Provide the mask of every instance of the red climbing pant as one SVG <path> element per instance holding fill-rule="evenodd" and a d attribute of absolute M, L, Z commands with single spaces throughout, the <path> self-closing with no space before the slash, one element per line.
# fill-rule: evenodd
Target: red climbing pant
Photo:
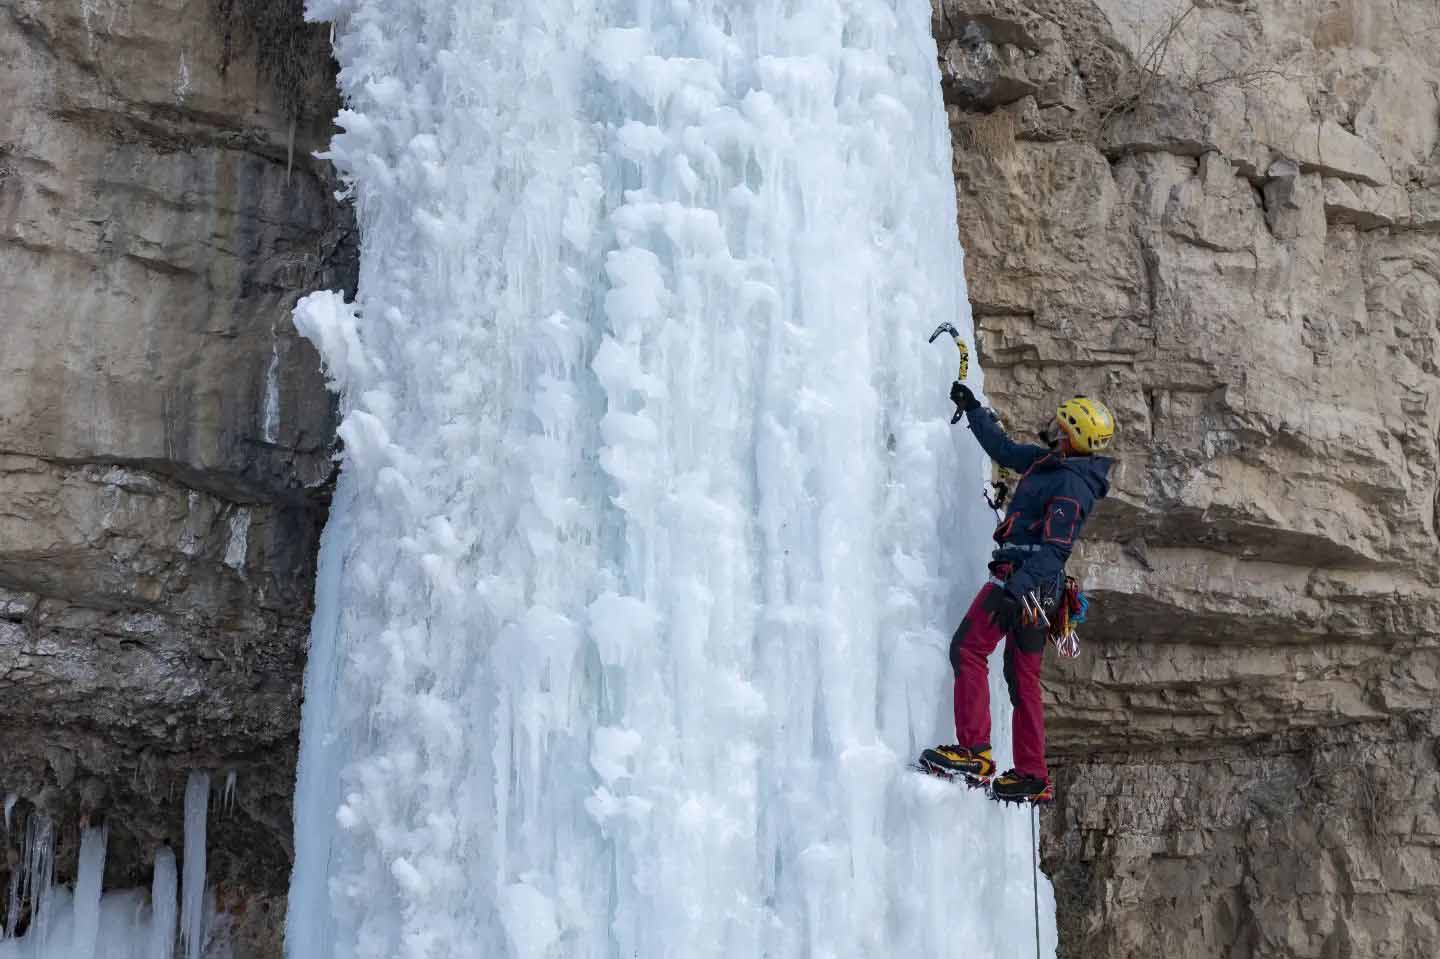
<path fill-rule="evenodd" d="M 991 744 L 990 700 L 988 682 L 988 658 L 1005 635 L 1004 672 L 1013 706 L 1013 766 L 1019 773 L 1048 780 L 1045 753 L 1044 717 L 1039 677 L 1046 643 L 1045 627 L 1021 629 L 1017 635 L 1007 636 L 991 622 L 981 607 L 989 591 L 1001 588 L 991 581 L 981 588 L 953 637 L 950 646 L 950 658 L 955 677 L 954 712 L 958 745 L 968 749 Z"/>

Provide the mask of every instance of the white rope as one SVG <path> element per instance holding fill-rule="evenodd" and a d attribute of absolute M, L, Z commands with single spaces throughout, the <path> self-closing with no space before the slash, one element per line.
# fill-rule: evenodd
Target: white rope
<path fill-rule="evenodd" d="M 1038 807 L 1032 803 L 1031 808 L 1032 891 L 1034 907 L 1034 921 L 1036 952 L 1036 959 L 1041 959 L 1040 928 L 1038 914 L 1038 873 L 1036 833 L 1036 821 L 1038 817 Z"/>

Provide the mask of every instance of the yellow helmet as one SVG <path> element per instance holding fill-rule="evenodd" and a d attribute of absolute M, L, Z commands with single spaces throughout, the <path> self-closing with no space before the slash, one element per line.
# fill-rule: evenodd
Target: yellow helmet
<path fill-rule="evenodd" d="M 1056 414 L 1057 422 L 1069 439 L 1072 447 L 1084 454 L 1095 453 L 1108 447 L 1116 432 L 1115 418 L 1110 410 L 1100 401 L 1077 395 L 1059 405 Z"/>

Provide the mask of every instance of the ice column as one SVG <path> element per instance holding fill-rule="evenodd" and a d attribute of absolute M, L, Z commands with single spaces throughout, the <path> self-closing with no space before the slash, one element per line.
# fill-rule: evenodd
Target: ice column
<path fill-rule="evenodd" d="M 85 828 L 82 833 L 73 905 L 74 913 L 73 919 L 72 952 L 73 959 L 90 959 L 95 955 L 100 918 L 101 897 L 108 833 L 107 826 Z"/>
<path fill-rule="evenodd" d="M 180 938 L 187 959 L 198 959 L 204 944 L 204 902 L 206 871 L 206 839 L 210 786 L 208 772 L 193 771 L 188 777 L 184 803 L 184 851 L 180 921 Z"/>
<path fill-rule="evenodd" d="M 177 929 L 177 870 L 174 852 L 167 846 L 163 846 L 156 852 L 151 897 L 152 906 L 150 935 L 147 959 L 173 959 Z"/>

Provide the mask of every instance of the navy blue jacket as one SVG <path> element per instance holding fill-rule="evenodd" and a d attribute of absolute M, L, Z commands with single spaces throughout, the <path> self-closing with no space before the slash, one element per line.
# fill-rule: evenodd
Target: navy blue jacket
<path fill-rule="evenodd" d="M 1069 456 L 1038 445 L 1017 443 L 1006 435 L 991 410 L 976 407 L 967 414 L 968 426 L 984 450 L 997 464 L 1023 475 L 1009 499 L 1008 512 L 993 535 L 998 545 L 993 555 L 994 561 L 1011 563 L 1015 567 L 1006 584 L 1006 590 L 1018 596 L 1034 588 L 1040 595 L 1050 595 L 1062 585 L 1065 564 L 1083 525 L 1095 505 L 1109 490 L 1108 473 L 1114 460 L 1100 456 Z"/>

